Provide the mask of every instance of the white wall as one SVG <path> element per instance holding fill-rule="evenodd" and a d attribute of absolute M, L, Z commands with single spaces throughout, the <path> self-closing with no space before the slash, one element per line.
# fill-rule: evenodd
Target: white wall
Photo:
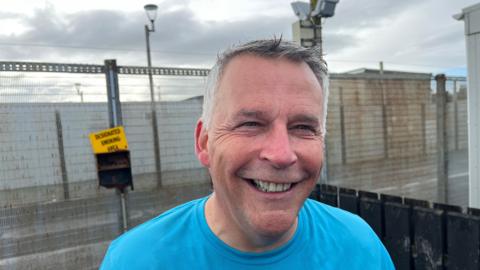
<path fill-rule="evenodd" d="M 465 28 L 467 55 L 468 79 L 468 122 L 469 166 L 469 205 L 472 207 L 480 207 L 480 105 L 480 80 L 479 76 L 480 68 L 480 4 L 477 4 L 463 9 L 462 14 L 456 15 L 454 18 L 463 19 L 465 24 Z"/>

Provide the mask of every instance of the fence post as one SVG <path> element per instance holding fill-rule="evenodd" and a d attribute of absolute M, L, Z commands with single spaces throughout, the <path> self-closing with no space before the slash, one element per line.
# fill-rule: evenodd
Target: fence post
<path fill-rule="evenodd" d="M 342 164 L 346 164 L 347 160 L 346 143 L 345 123 L 344 108 L 344 107 L 343 87 L 339 87 L 340 107 L 340 118 L 341 138 L 341 152 Z"/>
<path fill-rule="evenodd" d="M 454 112 L 454 116 L 453 120 L 454 122 L 454 126 L 455 150 L 458 150 L 458 139 L 459 135 L 458 128 L 458 113 L 457 90 L 457 80 L 454 80 L 453 83 L 453 100 Z"/>
<path fill-rule="evenodd" d="M 447 197 L 448 163 L 448 145 L 446 133 L 446 78 L 444 74 L 439 74 L 435 76 L 436 84 L 436 111 L 437 133 L 437 177 L 438 181 L 437 192 L 437 200 L 440 202 L 447 203 Z"/>
<path fill-rule="evenodd" d="M 119 94 L 118 75 L 116 60 L 112 59 L 113 60 L 105 60 L 105 71 L 107 83 L 108 110 L 109 112 L 109 124 L 111 128 L 123 124 L 121 106 Z M 127 231 L 128 227 L 127 207 L 126 198 L 127 189 L 119 190 L 121 208 L 122 228 L 124 232 Z"/>
<path fill-rule="evenodd" d="M 60 114 L 58 110 L 55 110 L 55 117 L 57 133 L 58 147 L 59 152 L 60 166 L 62 178 L 63 190 L 64 196 L 64 200 L 68 200 L 70 198 L 69 193 L 68 179 L 68 175 L 66 169 L 66 165 L 64 151 L 63 133 L 61 119 Z"/>
<path fill-rule="evenodd" d="M 387 159 L 389 158 L 389 146 L 388 129 L 387 108 L 387 100 L 386 91 L 384 86 L 383 71 L 383 65 L 382 63 L 382 68 L 380 74 L 380 83 L 382 98 L 382 118 L 383 132 L 384 152 L 384 158 Z"/>
<path fill-rule="evenodd" d="M 110 127 L 118 126 L 123 124 L 120 99 L 119 96 L 118 75 L 116 62 L 115 58 L 111 60 L 105 60 L 105 68 L 106 68 L 105 72 L 107 81 L 107 93 L 108 101 L 109 119 L 109 123 Z"/>
<path fill-rule="evenodd" d="M 157 113 L 155 107 L 155 105 L 152 105 L 152 111 L 151 109 L 152 119 L 152 127 L 154 154 L 155 161 L 155 165 L 157 180 L 157 186 L 159 189 L 162 185 L 161 163 L 160 149 L 159 138 L 158 126 L 157 117 Z"/>
<path fill-rule="evenodd" d="M 422 151 L 423 155 L 426 155 L 427 151 L 427 144 L 426 125 L 426 105 L 427 104 L 423 103 L 421 105 L 421 122 L 422 140 Z"/>

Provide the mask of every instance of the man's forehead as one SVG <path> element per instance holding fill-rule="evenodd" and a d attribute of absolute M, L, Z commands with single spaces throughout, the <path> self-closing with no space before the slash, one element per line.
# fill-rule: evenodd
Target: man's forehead
<path fill-rule="evenodd" d="M 322 92 L 322 86 L 320 82 L 313 71 L 305 61 L 295 61 L 285 57 L 269 57 L 259 56 L 252 54 L 245 53 L 234 57 L 228 61 L 228 62 L 220 72 L 219 82 L 217 86 L 217 91 L 222 89 L 227 84 L 231 86 L 239 83 L 243 85 L 247 82 L 252 81 L 257 85 L 260 81 L 265 82 L 271 82 L 273 76 L 277 75 L 276 80 L 280 80 L 291 83 L 302 84 L 302 88 L 305 87 Z"/>

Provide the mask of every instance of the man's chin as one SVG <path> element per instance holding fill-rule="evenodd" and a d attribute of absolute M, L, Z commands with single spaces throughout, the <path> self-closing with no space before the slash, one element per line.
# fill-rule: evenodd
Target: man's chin
<path fill-rule="evenodd" d="M 283 214 L 273 213 L 269 213 L 256 217 L 253 225 L 255 229 L 257 234 L 263 238 L 275 240 L 276 239 L 282 239 L 287 236 L 287 241 L 290 237 L 295 232 L 297 219 L 296 215 L 281 213 Z"/>

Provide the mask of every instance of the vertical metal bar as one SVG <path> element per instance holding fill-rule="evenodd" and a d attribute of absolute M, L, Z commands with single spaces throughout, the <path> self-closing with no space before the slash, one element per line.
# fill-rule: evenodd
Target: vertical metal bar
<path fill-rule="evenodd" d="M 423 103 L 421 105 L 421 123 L 422 147 L 422 151 L 425 156 L 426 153 L 426 147 L 427 143 L 426 132 L 426 105 L 427 104 Z"/>
<path fill-rule="evenodd" d="M 121 206 L 122 216 L 123 232 L 126 232 L 128 229 L 127 210 L 126 209 L 126 200 L 125 196 L 126 196 L 123 190 L 121 191 L 120 192 Z"/>
<path fill-rule="evenodd" d="M 122 116 L 120 99 L 119 94 L 118 75 L 117 70 L 116 60 L 105 60 L 105 68 L 107 83 L 108 110 L 109 112 L 109 123 L 111 128 L 114 127 L 119 126 L 123 124 Z M 126 190 L 122 189 L 119 190 L 120 194 L 121 208 L 122 222 L 122 226 L 123 232 L 126 232 L 128 228 L 128 223 L 126 207 L 126 203 L 125 196 Z"/>
<path fill-rule="evenodd" d="M 123 124 L 121 106 L 119 94 L 118 77 L 117 69 L 116 60 L 105 60 L 105 68 L 107 83 L 107 93 L 108 101 L 109 119 L 110 127 L 118 126 Z"/>
<path fill-rule="evenodd" d="M 55 117 L 57 133 L 58 147 L 59 152 L 60 166 L 62 178 L 63 190 L 64 196 L 64 200 L 68 200 L 70 197 L 69 193 L 68 176 L 66 168 L 65 156 L 64 152 L 63 133 L 60 114 L 58 110 L 56 110 L 55 113 Z"/>
<path fill-rule="evenodd" d="M 344 110 L 344 102 L 343 91 L 343 87 L 339 87 L 340 105 L 340 118 L 341 138 L 341 150 L 342 164 L 346 164 L 347 160 L 346 147 L 345 121 Z"/>
<path fill-rule="evenodd" d="M 380 73 L 380 83 L 382 98 L 382 116 L 384 147 L 384 157 L 386 160 L 389 156 L 389 149 L 388 144 L 389 146 L 388 130 L 387 109 L 387 99 L 385 91 L 383 76 L 383 70 L 381 75 Z"/>
<path fill-rule="evenodd" d="M 445 86 L 446 82 L 446 78 L 444 74 L 440 74 L 435 76 L 436 84 L 436 103 L 437 139 L 437 176 L 438 180 L 437 195 L 437 200 L 440 202 L 447 203 L 447 195 L 448 162 L 448 149 L 446 131 L 446 88 Z"/>
<path fill-rule="evenodd" d="M 145 24 L 146 47 L 147 53 L 148 73 L 149 78 L 150 94 L 150 99 L 152 107 L 152 110 L 154 110 L 155 101 L 154 96 L 154 85 L 152 73 L 151 55 L 150 50 L 150 31 L 147 24 L 146 26 Z"/>
<path fill-rule="evenodd" d="M 454 115 L 454 119 L 453 117 L 454 124 L 454 128 L 455 150 L 458 150 L 459 148 L 458 144 L 459 144 L 458 140 L 459 142 L 458 136 L 459 138 L 458 129 L 458 111 L 457 92 L 457 82 L 455 79 L 453 82 L 453 97 Z"/>
<path fill-rule="evenodd" d="M 152 118 L 152 125 L 153 143 L 155 163 L 155 167 L 157 178 L 157 186 L 159 189 L 162 185 L 161 164 L 161 160 L 159 140 L 158 124 L 157 119 L 157 114 L 155 101 L 154 90 L 154 84 L 153 79 L 151 62 L 150 43 L 150 31 L 147 25 L 145 25 L 146 47 L 147 51 L 148 71 L 150 91 L 151 110 Z"/>

